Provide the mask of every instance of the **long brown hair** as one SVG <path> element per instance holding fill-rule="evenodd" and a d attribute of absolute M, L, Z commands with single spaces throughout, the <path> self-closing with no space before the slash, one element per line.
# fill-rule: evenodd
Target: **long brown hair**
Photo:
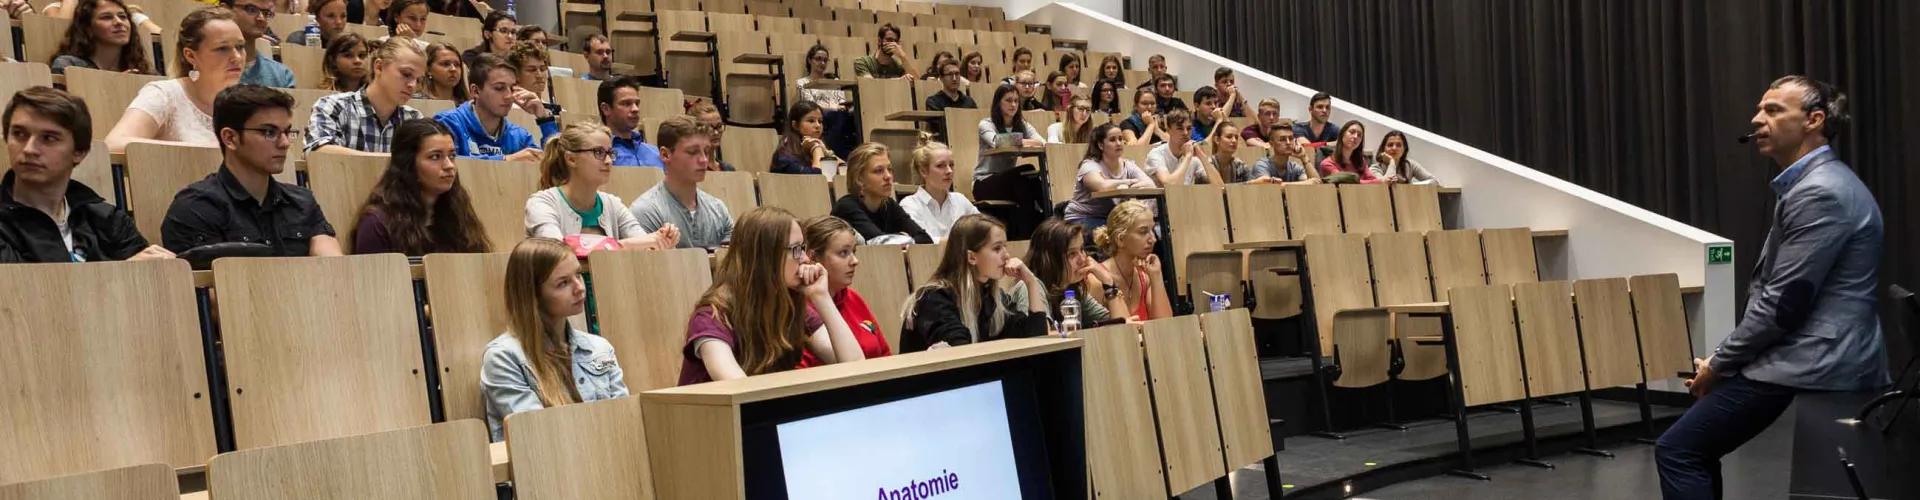
<path fill-rule="evenodd" d="M 437 242 L 455 252 L 468 253 L 484 253 L 492 250 L 482 222 L 473 208 L 470 197 L 457 177 L 450 190 L 438 197 L 431 208 L 431 216 L 420 191 L 420 181 L 417 168 L 417 157 L 426 140 L 435 136 L 453 136 L 448 128 L 436 120 L 422 118 L 404 121 L 396 130 L 389 165 L 366 202 L 364 211 L 379 211 L 386 219 L 389 237 L 401 252 L 411 256 L 426 255 Z"/>
<path fill-rule="evenodd" d="M 568 245 L 557 240 L 542 238 L 531 238 L 522 241 L 512 249 L 506 269 L 504 292 L 509 321 L 509 332 L 520 344 L 533 372 L 536 395 L 546 408 L 575 403 L 581 400 L 571 375 L 570 330 L 549 331 L 544 327 L 550 322 L 542 302 L 541 287 L 562 259 L 576 259 L 575 254 Z"/>
<path fill-rule="evenodd" d="M 70 55 L 91 61 L 97 42 L 92 32 L 93 20 L 101 3 L 111 3 L 121 8 L 129 17 L 133 13 L 122 0 L 75 0 L 79 2 L 73 14 L 72 20 L 56 52 L 61 55 Z M 133 38 L 119 50 L 117 58 L 122 71 L 131 69 L 140 74 L 156 74 L 146 55 L 140 27 L 130 21 L 128 29 Z"/>
<path fill-rule="evenodd" d="M 1087 142 L 1095 142 L 1088 140 L 1093 128 L 1093 111 L 1091 101 L 1088 97 L 1076 96 L 1069 100 L 1069 105 L 1063 115 L 1062 124 L 1063 143 L 1073 144 Z M 1088 120 L 1077 125 L 1072 124 L 1074 109 L 1083 103 L 1088 107 Z"/>
<path fill-rule="evenodd" d="M 1081 225 L 1067 222 L 1059 218 L 1049 218 L 1041 223 L 1032 234 L 1027 254 L 1023 258 L 1030 271 L 1047 285 L 1048 304 L 1059 304 L 1066 290 L 1079 290 L 1080 283 L 1071 274 L 1076 270 L 1071 267 L 1068 256 L 1083 239 L 1084 229 Z"/>
<path fill-rule="evenodd" d="M 358 85 L 351 89 L 337 87 L 341 80 L 338 76 L 341 70 L 336 62 L 337 58 L 349 53 L 353 48 L 358 47 L 370 51 L 367 42 L 363 36 L 350 31 L 339 34 L 333 41 L 327 43 L 322 61 L 323 77 L 320 87 L 324 89 L 339 92 L 352 92 L 364 87 L 371 80 L 372 70 L 369 64 L 362 64 L 365 72 L 359 80 Z"/>
<path fill-rule="evenodd" d="M 991 238 L 991 231 L 997 228 L 1004 232 L 1006 227 L 995 218 L 982 214 L 970 214 L 956 221 L 942 249 L 940 261 L 932 277 L 909 297 L 904 310 L 906 323 L 911 324 L 914 304 L 927 292 L 944 288 L 954 295 L 961 314 L 962 323 L 977 341 L 983 337 L 982 327 L 988 327 L 987 333 L 998 332 L 1003 326 L 1005 313 L 1004 304 L 995 299 L 991 305 L 994 309 L 990 325 L 977 325 L 978 312 L 987 305 L 980 302 L 980 286 L 996 286 L 991 283 L 983 285 L 975 274 L 974 266 L 968 263 L 967 251 L 984 251 Z"/>
<path fill-rule="evenodd" d="M 447 57 L 455 59 L 459 68 L 462 72 L 462 76 L 455 78 L 451 85 L 453 94 L 451 100 L 458 103 L 470 100 L 467 83 L 464 74 L 467 69 L 463 61 L 459 61 L 461 55 L 458 49 L 445 42 L 435 42 L 428 45 L 425 51 L 427 55 L 425 68 L 421 83 L 422 93 L 434 99 L 440 99 L 432 93 L 438 84 L 433 77 L 433 72 L 435 61 L 441 59 L 443 54 Z"/>
<path fill-rule="evenodd" d="M 806 304 L 798 291 L 790 289 L 786 284 L 785 267 L 789 259 L 788 239 L 797 220 L 791 213 L 781 208 L 768 206 L 753 209 L 740 217 L 735 225 L 731 247 L 716 268 L 714 282 L 695 306 L 712 306 L 715 318 L 734 333 L 739 364 L 748 376 L 790 370 L 799 363 L 804 348 Z"/>

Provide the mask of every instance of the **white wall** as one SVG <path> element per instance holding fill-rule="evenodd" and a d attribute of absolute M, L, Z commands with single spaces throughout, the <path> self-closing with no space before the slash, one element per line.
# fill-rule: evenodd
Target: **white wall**
<path fill-rule="evenodd" d="M 1070 3 L 1088 10 L 1116 20 L 1124 19 L 1122 0 L 958 0 L 946 2 L 962 4 L 1001 7 L 1006 13 L 1009 19 L 1019 19 L 1031 13 L 1054 3 Z"/>
<path fill-rule="evenodd" d="M 1580 279 L 1676 272 L 1683 286 L 1705 286 L 1705 294 L 1688 303 L 1696 354 L 1705 352 L 1735 326 L 1733 265 L 1707 265 L 1706 249 L 1709 244 L 1731 245 L 1731 241 L 1349 103 L 1335 97 L 1332 121 L 1360 120 L 1366 127 L 1369 145 L 1376 144 L 1388 130 L 1400 130 L 1409 136 L 1410 153 L 1447 185 L 1465 189 L 1459 204 L 1461 223 L 1476 228 L 1521 227 L 1569 230 L 1564 279 Z M 1223 66 L 1234 69 L 1240 89 L 1253 101 L 1269 96 L 1281 99 L 1283 115 L 1304 119 L 1307 100 L 1316 91 L 1120 21 L 1118 4 L 1110 14 L 1072 3 L 1052 3 L 1034 8 L 1035 0 L 973 0 L 974 5 L 1001 5 L 1010 15 L 1031 23 L 1051 25 L 1055 36 L 1091 40 L 1094 50 L 1120 52 L 1143 64 L 1149 54 L 1165 54 L 1171 73 L 1208 77 L 1180 79 L 1191 89 L 1210 84 L 1213 69 Z M 1118 3 L 1118 1 L 1091 1 L 1074 3 Z"/>

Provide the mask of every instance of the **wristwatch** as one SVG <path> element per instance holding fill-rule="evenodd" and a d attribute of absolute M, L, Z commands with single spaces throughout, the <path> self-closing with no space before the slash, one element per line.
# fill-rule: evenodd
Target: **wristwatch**
<path fill-rule="evenodd" d="M 1119 295 L 1120 291 L 1119 287 L 1114 284 L 1103 284 L 1104 297 L 1111 298 Z"/>

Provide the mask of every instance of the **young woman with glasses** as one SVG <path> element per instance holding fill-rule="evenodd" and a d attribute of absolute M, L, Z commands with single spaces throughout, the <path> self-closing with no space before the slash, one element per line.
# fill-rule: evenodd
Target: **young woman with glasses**
<path fill-rule="evenodd" d="M 776 207 L 760 207 L 743 214 L 736 223 L 731 246 L 716 268 L 713 284 L 699 300 L 689 321 L 679 386 L 718 380 L 729 380 L 808 367 L 814 364 L 829 364 L 865 360 L 864 350 L 834 303 L 826 268 L 812 260 L 803 228 L 791 213 Z"/>
<path fill-rule="evenodd" d="M 605 236 L 618 241 L 623 248 L 670 249 L 678 245 L 679 229 L 670 223 L 648 234 L 619 197 L 599 190 L 610 181 L 612 143 L 609 129 L 597 123 L 573 124 L 546 143 L 546 154 L 541 163 L 540 189 L 528 199 L 525 209 L 525 222 L 528 236 L 560 239 L 585 234 Z"/>

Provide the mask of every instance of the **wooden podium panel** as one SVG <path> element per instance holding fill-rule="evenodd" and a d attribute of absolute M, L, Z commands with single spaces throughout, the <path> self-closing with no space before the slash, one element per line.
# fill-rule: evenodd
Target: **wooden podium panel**
<path fill-rule="evenodd" d="M 1510 287 L 1506 285 L 1480 285 L 1454 288 L 1448 292 L 1454 321 L 1454 341 L 1458 352 L 1464 399 L 1467 407 L 1523 399 L 1525 390 Z"/>
<path fill-rule="evenodd" d="M 1188 315 L 1149 321 L 1142 325 L 1143 335 L 1164 454 L 1167 476 L 1173 492 L 1183 492 L 1205 484 L 1226 474 L 1217 418 L 1213 413 L 1213 392 L 1210 386 L 1204 341 L 1200 331 L 1197 316 Z"/>
<path fill-rule="evenodd" d="M 1100 409 L 1087 415 L 1086 429 L 1089 472 L 1096 495 L 1107 496 L 1160 492 L 1163 497 L 1165 487 L 1157 435 L 1142 430 L 1154 428 L 1154 419 L 1138 330 L 1134 325 L 1116 325 L 1080 331 L 1077 336 L 1087 341 L 1083 350 L 1084 407 Z"/>
<path fill-rule="evenodd" d="M 1260 461 L 1274 454 L 1273 444 L 1257 357 L 1255 353 L 1250 313 L 1245 309 L 1232 309 L 1199 315 L 1206 345 L 1226 462 L 1228 469 Z"/>

